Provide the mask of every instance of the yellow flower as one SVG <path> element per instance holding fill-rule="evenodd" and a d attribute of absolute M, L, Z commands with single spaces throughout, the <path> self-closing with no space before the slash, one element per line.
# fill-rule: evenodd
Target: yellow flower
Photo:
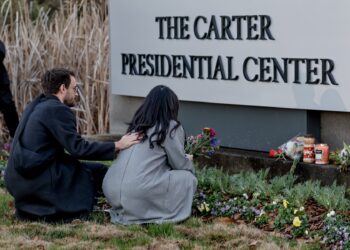
<path fill-rule="evenodd" d="M 204 206 L 203 202 L 200 206 L 197 206 L 197 207 L 200 212 L 203 212 L 205 207 Z"/>
<path fill-rule="evenodd" d="M 210 211 L 209 204 L 208 205 L 205 201 L 204 204 L 204 205 L 206 212 L 209 212 Z"/>
<path fill-rule="evenodd" d="M 208 204 L 205 202 L 204 202 L 199 206 L 197 206 L 197 209 L 201 212 L 205 211 L 208 212 L 210 211 L 209 204 Z"/>
<path fill-rule="evenodd" d="M 283 200 L 283 204 L 284 208 L 287 208 L 289 203 L 287 200 Z"/>
<path fill-rule="evenodd" d="M 301 221 L 297 215 L 295 218 L 294 216 L 293 222 L 293 226 L 296 227 L 300 227 L 302 222 Z"/>

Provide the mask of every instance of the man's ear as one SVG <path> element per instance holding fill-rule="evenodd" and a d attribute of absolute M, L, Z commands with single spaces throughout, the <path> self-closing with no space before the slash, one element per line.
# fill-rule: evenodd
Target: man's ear
<path fill-rule="evenodd" d="M 64 92 L 66 89 L 65 85 L 63 84 L 61 84 L 59 90 L 60 92 Z"/>

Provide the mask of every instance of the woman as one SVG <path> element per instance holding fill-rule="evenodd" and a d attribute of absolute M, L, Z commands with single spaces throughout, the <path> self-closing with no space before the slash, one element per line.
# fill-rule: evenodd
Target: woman
<path fill-rule="evenodd" d="M 110 213 L 112 222 L 126 225 L 130 224 L 176 222 L 182 221 L 190 216 L 193 197 L 197 183 L 192 162 L 192 157 L 185 154 L 184 147 L 185 134 L 181 124 L 177 120 L 179 105 L 178 98 L 172 90 L 165 86 L 159 85 L 152 89 L 141 106 L 136 112 L 128 128 L 128 132 L 138 132 L 144 134 L 143 142 L 121 151 L 104 178 L 103 185 L 103 191 L 108 201 L 112 206 Z"/>

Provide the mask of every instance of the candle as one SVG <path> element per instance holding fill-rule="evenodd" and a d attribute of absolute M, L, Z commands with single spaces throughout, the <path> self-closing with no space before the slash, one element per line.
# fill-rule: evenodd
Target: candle
<path fill-rule="evenodd" d="M 327 144 L 316 144 L 315 147 L 315 163 L 318 164 L 328 164 L 329 148 Z"/>

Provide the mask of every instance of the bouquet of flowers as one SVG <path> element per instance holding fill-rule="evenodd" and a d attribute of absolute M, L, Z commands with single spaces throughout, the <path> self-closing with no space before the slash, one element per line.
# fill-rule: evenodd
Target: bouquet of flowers
<path fill-rule="evenodd" d="M 293 160 L 298 160 L 299 162 L 303 155 L 304 143 L 304 137 L 302 136 L 296 136 L 289 140 L 278 148 L 289 158 Z"/>
<path fill-rule="evenodd" d="M 345 142 L 343 148 L 343 149 L 339 151 L 339 150 L 331 152 L 330 154 L 330 158 L 337 166 L 338 164 L 341 171 L 346 171 L 348 167 L 349 165 L 350 167 L 350 145 L 347 145 Z"/>
<path fill-rule="evenodd" d="M 292 160 L 298 160 L 298 161 L 302 158 L 303 154 L 304 142 L 304 137 L 302 136 L 297 136 L 292 138 L 285 143 L 278 147 L 278 149 L 270 149 L 269 153 L 269 157 L 280 157 L 284 158 L 287 157 Z"/>
<path fill-rule="evenodd" d="M 272 148 L 269 152 L 269 157 L 274 157 L 280 159 L 286 160 L 286 158 L 293 160 L 293 163 L 290 172 L 294 173 L 296 167 L 299 161 L 302 159 L 304 146 L 304 137 L 302 136 L 295 136 L 280 146 L 279 146 L 277 150 L 273 149 Z"/>
<path fill-rule="evenodd" d="M 201 134 L 199 134 L 195 136 L 190 135 L 192 136 L 187 137 L 185 144 L 185 150 L 186 154 L 189 154 L 195 156 L 193 157 L 202 156 L 209 157 L 213 155 L 215 151 L 219 149 L 220 142 L 216 137 L 216 132 L 213 128 L 209 128 L 207 127 L 202 130 Z"/>

